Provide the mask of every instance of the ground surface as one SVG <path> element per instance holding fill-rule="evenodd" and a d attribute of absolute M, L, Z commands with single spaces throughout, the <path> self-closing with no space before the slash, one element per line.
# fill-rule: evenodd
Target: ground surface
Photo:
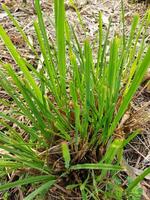
<path fill-rule="evenodd" d="M 142 128 L 141 134 L 129 144 L 124 153 L 125 155 L 126 164 L 130 167 L 131 171 L 130 176 L 134 176 L 140 174 L 146 167 L 150 166 L 150 115 L 149 117 L 150 109 L 150 90 L 145 88 L 145 84 L 148 79 L 150 79 L 150 74 L 146 74 L 145 80 L 144 84 L 140 86 L 139 90 L 133 100 L 131 107 L 132 112 L 126 114 L 126 117 L 124 122 L 127 128 L 131 130 L 136 128 L 135 127 Z M 24 42 L 1 7 L 1 3 L 5 3 L 10 9 L 13 14 L 17 19 L 20 23 L 30 39 L 39 52 L 36 42 L 35 35 L 33 27 L 33 22 L 36 18 L 34 10 L 33 1 L 27 0 L 27 5 L 23 4 L 21 0 L 0 0 L 0 22 L 5 28 L 9 34 L 13 42 L 24 57 L 32 63 L 37 68 L 39 67 L 37 62 L 34 61 L 34 56 L 26 46 Z M 98 12 L 101 11 L 103 12 L 103 18 L 104 28 L 107 29 L 110 15 L 112 16 L 113 24 L 111 28 L 111 36 L 115 34 L 119 34 L 121 30 L 120 22 L 120 1 L 116 0 L 76 0 L 76 4 L 81 14 L 84 24 L 85 29 L 87 30 L 87 33 L 91 40 L 94 41 L 97 34 L 98 26 Z M 126 29 L 126 33 L 130 32 L 129 31 L 129 27 L 131 23 L 132 17 L 134 13 L 138 12 L 141 17 L 145 14 L 146 7 L 143 3 L 131 4 L 126 0 L 124 4 L 125 8 Z M 54 40 L 53 17 L 52 11 L 53 9 L 52 4 L 52 0 L 42 0 L 42 8 L 44 12 L 44 17 L 48 32 L 51 40 Z M 79 20 L 75 11 L 73 7 L 69 5 L 67 1 L 66 3 L 67 16 L 70 22 L 75 28 L 82 43 L 84 36 L 85 38 L 85 33 L 81 27 Z M 5 48 L 0 40 L 0 60 L 7 62 L 12 63 L 17 72 L 19 70 Z M 147 176 L 143 182 L 142 181 L 142 186 L 144 190 L 144 198 L 148 200 L 150 197 L 150 176 Z M 9 98 L 2 89 L 0 91 L 0 98 Z M 0 105 L 0 112 L 3 111 L 9 112 L 9 108 Z M 148 33 L 147 41 L 150 42 L 150 34 Z"/>

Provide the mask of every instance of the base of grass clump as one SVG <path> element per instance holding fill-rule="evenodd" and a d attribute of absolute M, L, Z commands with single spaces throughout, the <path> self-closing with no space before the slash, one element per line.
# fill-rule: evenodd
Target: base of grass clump
<path fill-rule="evenodd" d="M 0 37 L 20 69 L 19 73 L 15 72 L 11 64 L 1 62 L 2 68 L 0 72 L 0 85 L 11 98 L 12 101 L 2 100 L 2 103 L 11 109 L 8 113 L 0 112 L 0 122 L 3 128 L 0 132 L 0 175 L 3 181 L 0 187 L 0 191 L 7 191 L 14 188 L 21 188 L 22 194 L 26 196 L 24 200 L 34 199 L 37 195 L 37 199 L 46 195 L 50 199 L 56 198 L 61 199 L 73 198 L 86 199 L 118 200 L 123 199 L 133 199 L 140 200 L 142 193 L 138 185 L 143 178 L 150 172 L 150 168 L 146 169 L 142 174 L 133 180 L 127 177 L 126 173 L 128 169 L 124 161 L 123 154 L 124 147 L 139 133 L 136 131 L 129 131 L 126 138 L 124 126 L 125 114 L 129 107 L 131 101 L 143 78 L 150 63 L 150 48 L 145 41 L 145 37 L 146 31 L 150 23 L 150 12 L 148 11 L 140 24 L 139 21 L 139 16 L 135 15 L 133 19 L 129 36 L 125 36 L 124 17 L 124 12 L 122 8 L 122 15 L 123 35 L 119 37 L 115 35 L 110 42 L 109 37 L 109 32 L 111 24 L 111 19 L 110 19 L 107 33 L 103 33 L 102 14 L 99 14 L 99 45 L 96 62 L 94 61 L 90 40 L 86 38 L 82 47 L 75 33 L 65 16 L 64 0 L 55 0 L 54 4 L 55 18 L 56 42 L 51 49 L 45 27 L 39 0 L 35 0 L 35 8 L 38 18 L 34 23 L 35 30 L 44 62 L 41 61 L 38 54 L 18 23 L 4 4 L 3 7 L 24 40 L 42 64 L 42 69 L 38 71 L 28 62 L 19 53 L 2 26 L 0 26 Z M 23 122 L 19 120 L 21 115 L 25 119 Z M 122 176 L 125 172 L 126 185 Z M 9 176 L 9 182 L 4 178 Z M 139 47 L 138 43 L 139 38 L 141 42 Z"/>

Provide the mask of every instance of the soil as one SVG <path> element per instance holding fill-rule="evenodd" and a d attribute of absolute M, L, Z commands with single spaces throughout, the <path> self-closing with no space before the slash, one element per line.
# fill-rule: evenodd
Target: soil
<path fill-rule="evenodd" d="M 146 86 L 147 81 L 150 80 L 150 76 L 149 71 L 145 76 L 143 83 L 140 87 L 132 102 L 130 112 L 126 114 L 130 116 L 128 116 L 124 123 L 127 129 L 133 130 L 136 128 L 141 128 L 141 132 L 126 148 L 124 152 L 124 156 L 127 164 L 132 171 L 133 175 L 137 175 L 141 173 L 144 169 L 150 166 L 150 96 L 150 88 Z M 25 1 L 17 0 L 0 0 L 0 24 L 2 24 L 20 53 L 38 69 L 40 67 L 34 56 L 23 40 L 20 35 L 16 30 L 12 23 L 8 18 L 6 14 L 2 9 L 1 4 L 4 3 L 8 6 L 11 12 L 19 22 L 29 38 L 38 52 L 40 54 L 34 32 L 33 23 L 36 18 L 33 1 L 29 0 Z M 110 33 L 110 38 L 115 34 L 120 34 L 121 30 L 120 21 L 120 12 L 121 10 L 120 1 L 116 0 L 107 0 L 103 1 L 97 0 L 76 0 L 76 5 L 81 15 L 83 21 L 83 25 L 86 30 L 86 35 L 94 42 L 97 35 L 98 29 L 98 14 L 100 10 L 103 14 L 103 20 L 104 28 L 107 29 L 109 21 L 109 17 L 112 16 L 112 25 Z M 128 34 L 130 29 L 129 29 L 134 13 L 138 13 L 142 18 L 147 10 L 147 6 L 144 1 L 134 4 L 124 0 L 125 14 L 126 30 L 126 34 Z M 52 41 L 55 40 L 55 34 L 53 26 L 54 17 L 53 14 L 52 0 L 42 0 L 42 9 L 44 12 L 44 18 L 46 26 L 48 31 L 49 37 Z M 67 0 L 66 3 L 66 11 L 68 19 L 77 32 L 79 38 L 81 42 L 83 41 L 85 36 L 85 32 L 79 21 L 77 14 L 74 8 L 70 4 Z M 4 46 L 0 39 L 0 60 L 12 64 L 16 71 L 19 71 L 16 65 Z M 150 176 L 148 176 L 142 181 L 141 185 L 144 190 L 143 198 L 148 200 L 150 197 Z M 0 98 L 9 98 L 2 89 L 0 91 Z M 0 105 L 0 112 L 3 111 L 9 112 L 9 108 Z M 150 32 L 148 32 L 147 37 L 147 42 L 150 42 Z M 97 48 L 95 45 L 95 51 Z"/>

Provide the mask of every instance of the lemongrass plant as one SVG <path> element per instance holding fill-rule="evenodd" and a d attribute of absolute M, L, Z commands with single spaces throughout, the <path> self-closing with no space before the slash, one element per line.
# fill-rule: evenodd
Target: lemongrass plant
<path fill-rule="evenodd" d="M 134 16 L 129 36 L 114 36 L 111 41 L 108 40 L 109 34 L 109 27 L 105 38 L 102 27 L 102 13 L 99 14 L 99 46 L 96 63 L 94 62 L 92 49 L 90 39 L 86 38 L 83 45 L 81 45 L 72 27 L 70 26 L 65 14 L 64 0 L 54 0 L 56 43 L 50 44 L 45 27 L 39 0 L 35 0 L 35 8 L 37 15 L 34 25 L 37 38 L 44 61 L 42 63 L 38 54 L 19 24 L 4 4 L 3 7 L 26 43 L 34 53 L 36 59 L 40 61 L 42 65 L 42 69 L 38 71 L 21 55 L 12 42 L 4 28 L 0 24 L 0 37 L 19 68 L 20 72 L 16 73 L 10 63 L 3 63 L 1 60 L 0 81 L 0 85 L 12 99 L 12 101 L 1 99 L 1 104 L 10 108 L 9 113 L 3 112 L 0 113 L 0 123 L 3 128 L 0 132 L 0 190 L 3 194 L 11 188 L 22 187 L 24 192 L 25 200 L 33 199 L 37 196 L 42 195 L 54 195 L 64 198 L 77 196 L 83 199 L 119 199 L 128 198 L 133 192 L 143 178 L 150 172 L 150 168 L 146 169 L 144 173 L 128 184 L 122 187 L 122 182 L 119 178 L 118 174 L 127 170 L 123 163 L 123 149 L 138 132 L 130 133 L 128 137 L 124 136 L 123 127 L 119 126 L 120 122 L 124 115 L 150 64 L 150 48 L 145 42 L 145 34 L 150 22 L 150 11 L 147 12 L 142 22 L 140 24 L 138 15 Z M 7 181 L 7 177 L 11 177 L 14 173 L 19 179 L 15 181 Z M 143 37 L 140 47 L 137 47 L 139 38 Z M 106 46 L 109 46 L 109 53 L 106 52 Z M 21 116 L 25 119 L 23 122 L 19 120 Z M 30 194 L 27 190 L 30 185 Z M 109 26 L 111 26 L 111 20 Z"/>

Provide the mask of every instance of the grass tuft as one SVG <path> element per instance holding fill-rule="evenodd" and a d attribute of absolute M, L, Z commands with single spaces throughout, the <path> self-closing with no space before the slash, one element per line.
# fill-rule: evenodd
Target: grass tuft
<path fill-rule="evenodd" d="M 6 47 L 19 68 L 21 73 L 16 73 L 10 63 L 6 63 L 0 62 L 1 67 L 0 76 L 0 85 L 12 99 L 11 103 L 7 100 L 3 99 L 2 104 L 9 105 L 10 109 L 9 113 L 0 112 L 0 124 L 3 128 L 0 132 L 0 176 L 1 178 L 0 191 L 9 191 L 10 188 L 15 188 L 20 187 L 24 190 L 25 200 L 33 199 L 40 194 L 51 195 L 53 191 L 60 192 L 64 199 L 75 195 L 84 199 L 121 199 L 130 197 L 135 191 L 141 180 L 148 174 L 150 169 L 146 169 L 143 173 L 129 184 L 124 185 L 118 175 L 121 172 L 126 173 L 126 167 L 122 165 L 123 155 L 123 148 L 140 132 L 128 133 L 129 137 L 124 136 L 123 129 L 119 125 L 125 113 L 129 108 L 130 103 L 142 80 L 150 64 L 150 48 L 145 41 L 145 34 L 150 23 L 150 11 L 147 12 L 141 23 L 138 14 L 133 19 L 129 36 L 125 35 L 123 3 L 122 6 L 122 14 L 123 34 L 109 40 L 109 33 L 111 25 L 111 18 L 106 34 L 102 27 L 102 13 L 99 13 L 99 41 L 97 41 L 99 46 L 95 62 L 93 55 L 93 51 L 90 39 L 86 37 L 82 46 L 74 30 L 70 25 L 65 13 L 64 0 L 54 0 L 56 44 L 51 44 L 48 38 L 41 9 L 39 0 L 35 0 L 35 8 L 37 15 L 34 26 L 41 53 L 44 61 L 41 70 L 37 71 L 29 62 L 22 57 L 17 49 L 10 39 L 4 28 L 0 24 L 0 37 Z M 25 41 L 36 56 L 40 61 L 40 57 L 30 42 L 18 23 L 11 14 L 7 7 L 3 4 L 4 9 Z M 18 180 L 7 180 L 12 174 L 16 174 L 15 176 Z M 141 47 L 138 46 L 138 41 L 142 37 Z M 19 120 L 21 116 L 25 121 Z M 105 52 L 108 46 L 109 51 Z M 27 193 L 29 187 L 30 194 Z M 34 191 L 30 192 L 33 187 Z"/>

